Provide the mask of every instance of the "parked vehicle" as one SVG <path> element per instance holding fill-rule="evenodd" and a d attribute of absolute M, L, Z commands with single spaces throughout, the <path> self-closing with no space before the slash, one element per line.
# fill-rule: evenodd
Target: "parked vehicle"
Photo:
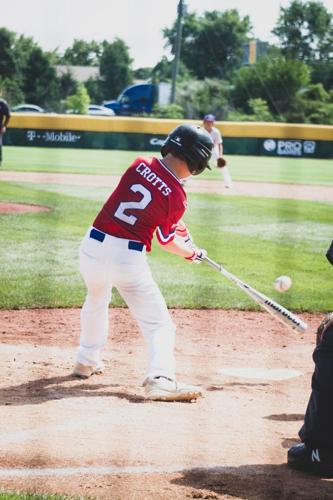
<path fill-rule="evenodd" d="M 115 116 L 115 112 L 111 109 L 108 108 L 104 106 L 92 104 L 88 106 L 88 109 L 86 114 L 96 116 L 109 116 L 107 117 Z M 68 109 L 64 112 L 67 114 L 79 114 L 76 110 L 72 109 Z"/>
<path fill-rule="evenodd" d="M 115 112 L 111 109 L 104 106 L 92 104 L 88 106 L 88 113 L 89 115 L 100 116 L 115 116 Z"/>
<path fill-rule="evenodd" d="M 146 113 L 151 113 L 155 104 L 166 105 L 170 103 L 171 87 L 170 83 L 162 82 L 158 84 L 141 84 L 133 85 L 124 89 L 124 90 L 120 95 L 117 100 L 105 101 L 103 102 L 104 106 L 114 111 L 118 115 L 128 116 Z"/>
<path fill-rule="evenodd" d="M 13 112 L 18 112 L 23 113 L 21 112 L 36 113 L 44 113 L 45 111 L 44 109 L 37 105 L 29 104 L 22 104 L 20 105 L 15 106 L 10 110 Z"/>

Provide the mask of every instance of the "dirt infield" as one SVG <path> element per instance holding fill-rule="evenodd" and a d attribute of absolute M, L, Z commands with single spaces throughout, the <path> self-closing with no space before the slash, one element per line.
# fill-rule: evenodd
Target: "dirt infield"
<path fill-rule="evenodd" d="M 37 212 L 43 212 L 51 210 L 47 207 L 45 207 L 38 205 L 32 205 L 21 203 L 15 203 L 1 202 L 0 200 L 0 214 L 15 214 Z"/>
<path fill-rule="evenodd" d="M 204 398 L 193 404 L 144 402 L 141 384 L 145 368 L 145 352 L 144 343 L 127 309 L 110 309 L 111 332 L 104 354 L 106 373 L 84 381 L 71 377 L 79 329 L 79 309 L 61 310 L 34 310 L 0 311 L 0 335 L 2 343 L 0 362 L 2 376 L 0 387 L 1 422 L 0 441 L 1 449 L 0 488 L 63 493 L 109 499 L 242 498 L 332 498 L 333 483 L 289 470 L 285 464 L 287 448 L 296 442 L 308 397 L 312 370 L 311 354 L 315 343 L 314 331 L 322 316 L 314 314 L 300 315 L 310 325 L 306 334 L 301 335 L 287 330 L 265 313 L 215 310 L 191 311 L 173 310 L 172 315 L 178 327 L 177 352 L 179 379 L 203 386 Z"/>
<path fill-rule="evenodd" d="M 60 309 L 0 311 L 0 373 L 0 444 L 1 448 L 0 489 L 44 493 L 62 493 L 93 498 L 126 500 L 131 499 L 173 500 L 191 498 L 220 499 L 333 499 L 333 481 L 310 476 L 288 469 L 286 462 L 287 449 L 296 442 L 309 395 L 313 365 L 311 356 L 315 343 L 315 330 L 323 314 L 300 314 L 310 326 L 303 335 L 290 331 L 263 312 L 208 310 L 171 310 L 177 329 L 176 353 L 179 379 L 202 386 L 205 396 L 194 404 L 148 402 L 143 399 L 142 383 L 146 364 L 145 345 L 127 309 L 111 308 L 110 313 L 110 335 L 104 351 L 105 373 L 85 381 L 74 379 L 71 374 L 79 332 L 79 309 Z M 302 199 L 333 200 L 332 188 L 301 189 L 298 185 L 293 187 L 236 183 L 232 191 L 224 190 L 222 183 L 198 184 L 196 180 L 188 189 L 235 194 L 288 197 Z M 30 182 L 66 182 L 77 184 L 106 185 L 104 176 L 45 176 L 1 172 L 0 179 Z M 117 178 L 108 178 L 108 185 L 114 185 Z"/>
<path fill-rule="evenodd" d="M 225 189 L 223 181 L 218 181 L 195 179 L 190 179 L 186 186 L 186 190 L 190 192 L 201 192 L 221 194 L 228 196 L 240 195 L 273 198 L 285 198 L 305 200 L 333 202 L 333 186 L 318 186 L 295 184 L 263 183 L 235 181 L 232 189 Z M 46 183 L 50 183 L 98 186 L 109 186 L 111 190 L 115 187 L 119 180 L 119 176 L 95 175 L 71 174 L 20 172 L 10 172 L 4 171 L 0 173 L 0 180 L 7 181 Z"/>

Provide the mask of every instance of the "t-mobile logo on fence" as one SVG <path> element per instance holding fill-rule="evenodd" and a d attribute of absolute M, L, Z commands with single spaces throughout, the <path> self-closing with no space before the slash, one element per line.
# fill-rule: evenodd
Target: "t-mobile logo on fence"
<path fill-rule="evenodd" d="M 73 133 L 69 131 L 64 132 L 60 131 L 61 132 L 57 132 L 51 131 L 53 132 L 45 132 L 43 135 L 43 139 L 47 142 L 67 142 L 74 143 L 78 141 L 81 137 L 80 135 Z"/>
<path fill-rule="evenodd" d="M 33 142 L 35 140 L 37 133 L 36 135 L 36 131 L 29 130 L 28 132 L 27 130 L 27 137 L 28 141 Z"/>
<path fill-rule="evenodd" d="M 33 142 L 36 140 L 40 140 L 45 142 L 75 143 L 81 139 L 81 135 L 68 131 L 65 132 L 61 131 L 60 132 L 48 131 L 41 133 L 30 129 L 27 133 L 27 138 L 29 142 Z"/>

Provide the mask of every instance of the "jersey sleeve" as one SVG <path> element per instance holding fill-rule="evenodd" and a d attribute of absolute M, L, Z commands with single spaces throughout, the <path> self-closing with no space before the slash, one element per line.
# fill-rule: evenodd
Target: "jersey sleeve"
<path fill-rule="evenodd" d="M 219 144 L 223 144 L 223 139 L 221 134 L 219 130 L 219 129 L 216 128 L 216 142 Z"/>
<path fill-rule="evenodd" d="M 178 209 L 174 212 L 172 218 L 168 218 L 166 221 L 159 225 L 156 229 L 156 236 L 158 241 L 161 245 L 165 245 L 169 243 L 174 240 L 176 233 L 177 224 L 182 217 L 185 211 L 186 203 L 186 199 L 184 199 L 182 205 L 178 205 Z"/>
<path fill-rule="evenodd" d="M 164 225 L 162 226 L 158 226 L 156 230 L 156 236 L 158 240 L 158 241 L 161 245 L 165 245 L 169 243 L 174 239 L 176 232 L 176 224 L 172 224 L 171 226 Z"/>

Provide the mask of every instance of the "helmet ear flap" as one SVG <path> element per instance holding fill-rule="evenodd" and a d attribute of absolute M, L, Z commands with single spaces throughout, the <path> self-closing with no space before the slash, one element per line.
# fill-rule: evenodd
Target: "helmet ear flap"
<path fill-rule="evenodd" d="M 191 170 L 191 174 L 194 176 L 201 174 L 206 168 L 210 170 L 211 170 L 210 166 L 207 163 L 204 163 L 197 165 L 193 170 L 189 169 Z"/>
<path fill-rule="evenodd" d="M 163 158 L 170 152 L 170 148 L 167 144 L 163 144 L 161 148 L 161 154 Z"/>

